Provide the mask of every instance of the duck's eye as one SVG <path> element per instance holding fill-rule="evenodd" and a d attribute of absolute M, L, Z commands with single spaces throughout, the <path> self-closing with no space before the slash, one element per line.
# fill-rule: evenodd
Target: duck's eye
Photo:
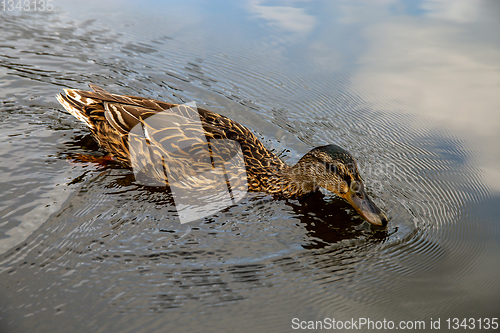
<path fill-rule="evenodd" d="M 363 198 L 362 190 L 362 186 L 359 182 L 355 181 L 353 181 L 350 187 L 351 189 L 355 194 L 358 198 Z"/>
<path fill-rule="evenodd" d="M 337 165 L 335 164 L 328 163 L 326 166 L 326 168 L 328 171 L 329 172 L 335 174 L 337 173 Z"/>

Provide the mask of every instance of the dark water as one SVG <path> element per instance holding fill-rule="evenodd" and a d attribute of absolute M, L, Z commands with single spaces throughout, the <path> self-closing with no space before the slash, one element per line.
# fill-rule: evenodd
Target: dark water
<path fill-rule="evenodd" d="M 430 330 L 430 321 L 440 319 L 444 331 L 447 318 L 498 318 L 500 313 L 500 229 L 497 215 L 500 202 L 500 39 L 499 2 L 491 1 L 346 2 L 342 1 L 213 2 L 210 6 L 202 2 L 56 2 L 51 12 L 0 12 L 0 332 L 191 332 L 192 331 L 291 332 L 293 318 L 308 320 L 367 318 L 373 321 L 425 321 L 425 330 Z M 84 88 L 94 82 L 112 92 L 145 96 L 176 103 L 193 102 L 245 124 L 286 161 L 293 163 L 312 147 L 335 142 L 354 154 L 371 196 L 390 216 L 388 229 L 372 229 L 345 203 L 326 191 L 302 201 L 272 199 L 262 194 L 250 193 L 241 202 L 199 222 L 180 224 L 170 194 L 137 185 L 131 171 L 116 165 L 102 166 L 75 162 L 67 158 L 76 154 L 102 154 L 83 125 L 65 112 L 53 97 L 65 87 Z"/>

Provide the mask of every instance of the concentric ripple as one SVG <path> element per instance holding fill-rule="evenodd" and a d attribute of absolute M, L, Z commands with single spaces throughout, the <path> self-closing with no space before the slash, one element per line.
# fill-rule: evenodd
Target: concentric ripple
<path fill-rule="evenodd" d="M 498 254 L 500 235 L 496 216 L 499 199 L 492 176 L 500 171 L 494 159 L 478 144 L 482 137 L 460 131 L 433 118 L 410 111 L 410 102 L 390 89 L 374 94 L 361 89 L 360 81 L 374 82 L 377 73 L 361 70 L 371 62 L 362 57 L 346 61 L 353 50 L 338 54 L 331 50 L 331 59 L 343 58 L 343 66 L 327 71 L 320 55 L 307 53 L 331 42 L 329 37 L 317 35 L 318 41 L 276 36 L 251 24 L 230 22 L 234 27 L 234 35 L 205 13 L 189 12 L 198 18 L 188 22 L 175 14 L 160 18 L 154 13 L 125 16 L 103 5 L 102 12 L 90 14 L 73 4 L 43 17 L 36 13 L 13 15 L 0 12 L 2 23 L 0 38 L 0 157 L 0 324 L 14 330 L 36 327 L 53 332 L 70 326 L 79 331 L 127 332 L 176 331 L 259 331 L 288 331 L 293 319 L 313 320 L 369 317 L 375 320 L 428 320 L 432 317 L 490 317 L 498 314 Z M 63 112 L 53 96 L 65 87 L 82 88 L 91 81 L 115 93 L 141 95 L 177 103 L 193 101 L 248 126 L 267 146 L 291 165 L 312 147 L 332 143 L 348 149 L 357 160 L 370 197 L 390 216 L 387 229 L 372 228 L 345 202 L 325 191 L 303 200 L 278 200 L 261 193 L 249 193 L 241 202 L 200 221 L 180 225 L 170 191 L 136 184 L 132 172 L 116 164 L 103 165 L 79 163 L 74 155 L 104 155 L 79 122 Z M 172 14 L 186 13 L 186 8 L 171 5 Z M 386 100 L 398 106 L 388 110 Z"/>

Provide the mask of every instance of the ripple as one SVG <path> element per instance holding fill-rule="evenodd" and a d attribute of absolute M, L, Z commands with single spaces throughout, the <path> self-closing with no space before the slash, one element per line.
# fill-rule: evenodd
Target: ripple
<path fill-rule="evenodd" d="M 202 37 L 188 33 L 176 34 L 167 21 L 164 29 L 143 35 L 135 22 L 114 26 L 115 18 L 78 21 L 66 20 L 62 14 L 54 14 L 42 26 L 29 16 L 2 16 L 4 33 L 0 38 L 0 64 L 2 79 L 0 166 L 2 170 L 0 220 L 1 242 L 16 239 L 4 247 L 0 265 L 3 283 L 16 293 L 5 292 L 8 306 L 1 305 L 0 311 L 10 313 L 16 308 L 40 320 L 41 313 L 66 311 L 67 321 L 82 323 L 80 312 L 92 304 L 93 318 L 101 330 L 158 331 L 171 321 L 179 328 L 193 329 L 193 316 L 218 330 L 221 322 L 270 331 L 283 331 L 293 317 L 309 318 L 391 315 L 404 320 L 410 310 L 414 318 L 449 313 L 473 300 L 477 304 L 498 295 L 494 278 L 497 274 L 492 247 L 498 239 L 498 228 L 492 223 L 498 198 L 484 180 L 483 169 L 475 160 L 485 152 L 469 147 L 468 137 L 430 119 L 422 119 L 404 110 L 408 101 L 388 91 L 376 96 L 353 92 L 353 80 L 376 80 L 368 74 L 353 74 L 346 69 L 333 73 L 319 71 L 316 62 L 298 64 L 265 43 L 254 42 L 243 45 L 200 42 Z M 292 164 L 312 147 L 333 142 L 346 148 L 355 155 L 371 196 L 389 215 L 389 228 L 381 230 L 368 226 L 345 202 L 326 192 L 301 201 L 273 199 L 261 194 L 250 194 L 241 202 L 201 221 L 181 226 L 170 193 L 136 185 L 130 171 L 115 164 L 102 169 L 91 165 L 75 165 L 65 159 L 73 154 L 99 153 L 81 125 L 60 110 L 52 97 L 62 86 L 81 88 L 91 81 L 118 93 L 144 95 L 173 102 L 195 101 L 249 126 L 271 148 Z M 380 107 L 389 98 L 402 108 L 391 112 Z"/>

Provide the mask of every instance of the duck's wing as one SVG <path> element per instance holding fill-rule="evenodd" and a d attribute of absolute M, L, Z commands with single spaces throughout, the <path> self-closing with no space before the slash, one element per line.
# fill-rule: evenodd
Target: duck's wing
<path fill-rule="evenodd" d="M 121 95 L 114 95 L 99 87 L 92 84 L 91 88 L 95 91 L 87 91 L 71 89 L 65 89 L 66 96 L 58 95 L 58 99 L 65 108 L 77 118 L 83 121 L 91 130 L 95 138 L 101 146 L 126 165 L 130 166 L 129 133 L 140 123 L 142 128 L 150 128 L 151 136 L 148 140 L 156 146 L 160 155 L 169 155 L 173 152 L 162 150 L 162 144 L 175 138 L 185 143 L 190 142 L 191 146 L 200 153 L 192 156 L 205 156 L 207 140 L 216 139 L 223 139 L 235 141 L 241 146 L 247 170 L 257 180 L 269 174 L 273 174 L 285 164 L 269 151 L 248 128 L 226 117 L 210 111 L 187 105 L 177 105 L 147 98 L 137 96 Z M 167 118 L 154 118 L 155 121 L 146 121 L 150 117 L 163 111 L 182 117 L 176 120 L 172 118 L 168 123 Z M 225 155 L 222 159 L 230 158 L 232 154 L 221 154 L 217 156 Z"/>
<path fill-rule="evenodd" d="M 95 91 L 86 91 L 74 89 L 65 89 L 65 95 L 61 94 L 56 95 L 58 100 L 68 112 L 87 125 L 100 146 L 113 155 L 120 161 L 128 165 L 128 147 L 127 138 L 129 131 L 141 121 L 141 117 L 146 114 L 154 114 L 173 106 L 173 104 L 165 103 L 160 104 L 145 98 L 130 96 L 114 95 L 95 85 L 90 86 Z"/>
<path fill-rule="evenodd" d="M 160 112 L 176 105 L 142 97 L 112 94 L 101 88 L 93 84 L 90 85 L 94 91 L 88 91 L 73 89 L 64 89 L 66 95 L 58 94 L 57 99 L 68 111 L 92 129 L 95 127 L 95 123 L 104 120 L 102 117 L 106 118 L 117 131 L 123 132 L 129 130 L 138 123 L 141 115 L 147 112 Z"/>

